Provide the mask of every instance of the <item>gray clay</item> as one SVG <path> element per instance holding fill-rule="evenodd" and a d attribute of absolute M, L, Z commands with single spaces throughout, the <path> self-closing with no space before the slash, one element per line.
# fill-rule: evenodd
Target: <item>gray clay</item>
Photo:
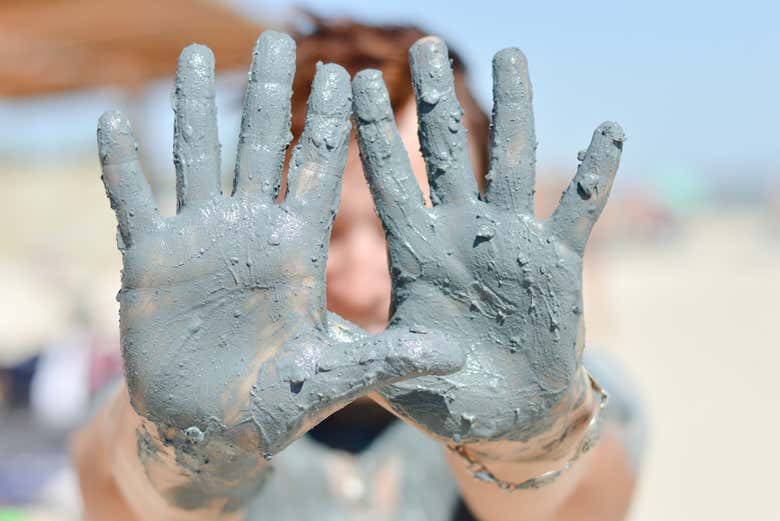
<path fill-rule="evenodd" d="M 449 375 L 422 377 L 383 387 L 380 392 L 398 414 L 445 441 L 469 441 L 503 439 L 526 440 L 549 427 L 551 409 L 566 395 L 582 362 L 584 331 L 581 288 L 582 255 L 591 229 L 605 204 L 618 166 L 625 134 L 616 123 L 603 123 L 596 130 L 574 178 L 553 216 L 547 222 L 535 218 L 533 209 L 535 149 L 530 85 L 525 56 L 517 49 L 502 50 L 494 59 L 494 100 L 490 170 L 485 197 L 480 198 L 467 153 L 467 133 L 462 124 L 462 110 L 456 98 L 447 48 L 441 40 L 430 37 L 419 40 L 409 51 L 419 116 L 419 137 L 428 172 L 433 208 L 426 208 L 395 126 L 386 88 L 378 71 L 362 71 L 353 81 L 355 117 L 364 169 L 387 237 L 393 289 L 389 331 L 420 328 L 443 335 L 467 352 L 464 369 Z"/>
<path fill-rule="evenodd" d="M 186 48 L 179 59 L 176 81 L 174 150 L 178 203 L 177 215 L 166 218 L 158 213 L 138 160 L 130 123 L 117 111 L 102 115 L 97 132 L 105 186 L 119 223 L 118 243 L 123 255 L 122 289 L 119 293 L 121 340 L 127 384 L 133 408 L 152 425 L 139 435 L 139 448 L 147 461 L 162 445 L 175 448 L 177 461 L 193 478 L 192 484 L 168 494 L 178 505 L 194 508 L 227 490 L 219 488 L 240 476 L 249 477 L 233 499 L 237 506 L 263 479 L 254 469 L 261 454 L 269 459 L 327 415 L 378 385 L 413 376 L 448 373 L 463 366 L 463 353 L 445 343 L 439 335 L 400 327 L 387 335 L 348 342 L 331 335 L 325 304 L 325 271 L 330 230 L 337 207 L 351 126 L 351 87 L 347 71 L 335 64 L 319 65 L 313 85 L 303 134 L 292 156 L 287 197 L 280 204 L 275 201 L 290 136 L 290 98 L 295 64 L 293 39 L 270 30 L 261 36 L 254 51 L 240 136 L 233 195 L 220 193 L 219 151 L 214 98 L 214 56 L 208 48 L 196 44 Z"/>
<path fill-rule="evenodd" d="M 291 159 L 287 197 L 276 203 L 286 150 L 290 142 L 290 99 L 296 49 L 290 37 L 269 30 L 261 36 L 254 51 L 240 134 L 233 195 L 221 194 L 212 53 L 199 44 L 186 48 L 179 59 L 175 92 L 175 158 L 178 210 L 174 217 L 160 216 L 139 164 L 130 122 L 119 112 L 104 113 L 97 130 L 106 191 L 118 218 L 118 245 L 123 254 L 120 325 L 127 384 L 133 408 L 148 421 L 138 433 L 139 453 L 147 468 L 172 450 L 189 483 L 163 493 L 177 506 L 196 510 L 215 498 L 227 498 L 226 510 L 244 505 L 269 476 L 257 459 L 272 457 L 326 416 L 367 391 L 377 388 L 397 413 L 441 440 L 527 439 L 548 427 L 552 409 L 568 391 L 581 365 L 584 335 L 581 289 L 582 256 L 590 230 L 604 207 L 619 161 L 624 135 L 618 124 L 600 125 L 554 215 L 547 221 L 536 220 L 533 210 L 535 147 L 530 85 L 525 58 L 516 48 L 502 51 L 494 58 L 494 108 L 490 170 L 486 193 L 480 198 L 468 158 L 467 140 L 445 45 L 436 38 L 421 39 L 410 51 L 420 124 L 420 142 L 428 170 L 433 208 L 426 208 L 395 127 L 387 93 L 379 71 L 362 71 L 351 86 L 347 73 L 336 64 L 319 65 L 308 107 L 305 129 Z M 337 207 L 351 124 L 352 95 L 364 168 L 387 236 L 393 288 L 390 328 L 373 337 L 325 311 L 325 270 L 330 229 Z"/>

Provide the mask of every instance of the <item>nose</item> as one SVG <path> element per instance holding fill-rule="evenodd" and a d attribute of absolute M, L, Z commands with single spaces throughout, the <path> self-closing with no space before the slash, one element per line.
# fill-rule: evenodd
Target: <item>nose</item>
<path fill-rule="evenodd" d="M 354 224 L 345 235 L 331 242 L 327 270 L 327 303 L 330 310 L 355 323 L 370 332 L 382 331 L 387 322 L 391 288 L 387 265 L 386 246 L 384 236 L 377 222 Z"/>

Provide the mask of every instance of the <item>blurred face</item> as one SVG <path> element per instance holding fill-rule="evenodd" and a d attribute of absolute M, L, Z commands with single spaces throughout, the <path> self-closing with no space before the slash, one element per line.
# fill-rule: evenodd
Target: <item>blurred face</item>
<path fill-rule="evenodd" d="M 343 181 L 340 207 L 334 224 L 330 242 L 327 269 L 327 304 L 329 309 L 372 333 L 382 331 L 387 323 L 391 291 L 384 232 L 375 210 L 373 200 L 363 174 L 357 143 L 353 140 L 350 145 Z M 425 164 L 419 152 L 415 103 L 411 100 L 403 109 L 396 114 L 396 122 L 400 136 L 409 155 L 412 169 L 425 198 L 426 204 L 430 205 Z M 470 150 L 473 158 L 476 151 Z"/>

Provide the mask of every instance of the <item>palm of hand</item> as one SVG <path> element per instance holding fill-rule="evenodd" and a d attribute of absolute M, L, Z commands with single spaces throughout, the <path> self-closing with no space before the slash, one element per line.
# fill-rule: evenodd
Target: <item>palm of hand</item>
<path fill-rule="evenodd" d="M 276 203 L 290 131 L 290 99 L 295 63 L 295 44 L 289 36 L 269 31 L 260 36 L 255 50 L 241 128 L 233 196 L 224 196 L 220 190 L 220 167 L 214 99 L 214 57 L 205 46 L 189 46 L 181 55 L 176 79 L 174 152 L 177 174 L 178 215 L 165 219 L 158 214 L 138 161 L 135 141 L 127 119 L 117 112 L 103 115 L 97 132 L 104 182 L 119 223 L 118 240 L 124 263 L 120 301 L 121 340 L 128 389 L 134 410 L 155 424 L 159 433 L 183 448 L 177 455 L 192 453 L 192 442 L 213 447 L 213 454 L 230 453 L 232 462 L 247 454 L 277 453 L 328 414 L 378 385 L 424 374 L 444 374 L 462 366 L 463 354 L 446 348 L 443 339 L 408 331 L 345 342 L 334 338 L 326 311 L 324 285 L 328 238 L 337 206 L 350 131 L 351 96 L 347 71 L 334 64 L 318 66 L 309 103 L 304 131 L 292 155 L 285 200 Z"/>
<path fill-rule="evenodd" d="M 439 439 L 460 441 L 507 439 L 524 440 L 544 430 L 555 418 L 554 410 L 568 391 L 581 364 L 584 335 L 581 295 L 582 252 L 591 229 L 605 203 L 619 160 L 624 135 L 616 124 L 606 122 L 597 129 L 575 177 L 549 221 L 537 221 L 533 210 L 535 147 L 530 85 L 524 56 L 516 48 L 499 52 L 494 60 L 494 106 L 491 142 L 491 165 L 485 197 L 479 197 L 468 157 L 468 144 L 445 45 L 436 38 L 424 38 L 409 51 L 418 109 L 420 142 L 428 173 L 433 208 L 426 209 L 396 129 L 381 75 L 373 70 L 358 74 L 353 84 L 358 135 L 366 175 L 387 237 L 393 292 L 389 331 L 396 327 L 424 327 L 447 334 L 468 352 L 463 370 L 446 376 L 424 377 L 383 387 L 380 395 L 397 413 Z"/>
<path fill-rule="evenodd" d="M 157 212 L 137 160 L 135 142 L 128 121 L 119 113 L 106 113 L 99 124 L 98 137 L 106 187 L 119 221 L 119 241 L 124 263 L 120 301 L 121 340 L 129 393 L 135 410 L 173 438 L 192 427 L 217 439 L 223 435 L 262 450 L 279 450 L 334 402 L 313 403 L 310 394 L 293 392 L 292 385 L 328 362 L 317 357 L 323 345 L 333 344 L 328 336 L 323 282 L 327 255 L 327 239 L 337 203 L 349 132 L 350 95 L 348 74 L 336 65 L 321 66 L 314 82 L 306 126 L 291 163 L 289 196 L 280 204 L 275 201 L 289 137 L 291 84 L 294 71 L 294 42 L 285 35 L 269 32 L 258 39 L 245 104 L 233 196 L 224 196 L 220 189 L 220 167 L 214 99 L 214 57 L 207 48 L 195 45 L 183 50 L 176 78 L 174 156 L 177 172 L 178 215 L 163 219 Z"/>
<path fill-rule="evenodd" d="M 494 209 L 479 201 L 431 212 L 434 225 L 419 235 L 425 239 L 408 241 L 408 251 L 390 256 L 396 284 L 394 290 L 394 313 L 390 326 L 422 324 L 447 331 L 468 353 L 464 369 L 454 374 L 438 377 L 423 377 L 383 388 L 382 393 L 398 411 L 413 418 L 434 433 L 450 433 L 463 439 L 485 439 L 510 436 L 523 437 L 517 425 L 519 417 L 529 418 L 544 415 L 567 388 L 577 368 L 577 360 L 582 348 L 581 259 L 533 220 Z M 421 415 L 417 408 L 434 403 L 440 408 L 436 415 Z"/>
<path fill-rule="evenodd" d="M 129 388 L 136 391 L 133 402 L 149 415 L 170 424 L 196 424 L 196 418 L 219 418 L 225 421 L 246 398 L 242 385 L 255 384 L 261 364 L 302 343 L 312 343 L 324 321 L 322 288 L 315 282 L 322 279 L 325 260 L 323 243 L 304 239 L 307 224 L 303 218 L 274 204 L 260 204 L 252 197 L 226 197 L 218 196 L 192 211 L 184 211 L 154 231 L 139 238 L 125 254 L 123 284 L 120 297 L 124 352 Z M 295 332 L 294 338 L 284 332 Z"/>

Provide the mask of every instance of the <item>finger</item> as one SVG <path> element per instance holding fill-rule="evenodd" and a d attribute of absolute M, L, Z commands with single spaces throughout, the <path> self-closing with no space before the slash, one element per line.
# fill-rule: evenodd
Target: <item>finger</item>
<path fill-rule="evenodd" d="M 308 104 L 304 130 L 298 144 L 293 152 L 289 174 L 289 188 L 285 203 L 287 207 L 314 219 L 320 219 L 328 230 L 337 209 L 340 193 L 342 173 L 345 165 L 350 132 L 351 94 L 349 74 L 340 66 L 335 64 L 318 64 Z"/>
<path fill-rule="evenodd" d="M 552 232 L 577 252 L 582 253 L 593 226 L 604 208 L 619 164 L 625 135 L 618 123 L 606 122 L 600 125 L 594 133 L 588 149 L 582 157 L 576 175 L 564 193 L 557 208 L 551 218 L 550 223 Z"/>
<path fill-rule="evenodd" d="M 494 102 L 491 132 L 490 168 L 487 177 L 486 200 L 506 210 L 533 215 L 534 211 L 535 171 L 535 158 L 536 144 L 532 103 L 532 92 L 526 58 L 519 49 L 509 48 L 501 51 L 495 55 L 493 62 L 493 90 Z"/>
<path fill-rule="evenodd" d="M 118 223 L 121 250 L 130 247 L 137 235 L 155 226 L 159 218 L 152 193 L 138 161 L 137 146 L 130 123 L 120 111 L 105 112 L 99 119 L 97 134 L 98 149 L 103 173 L 102 178 L 112 207 L 115 211 Z"/>
<path fill-rule="evenodd" d="M 174 160 L 176 168 L 178 209 L 202 203 L 220 193 L 220 167 L 215 98 L 214 65 L 214 56 L 210 49 L 202 45 L 194 44 L 185 48 L 179 58 L 175 83 L 174 102 L 175 119 L 174 126 Z"/>
<path fill-rule="evenodd" d="M 279 189 L 286 150 L 292 138 L 290 130 L 292 85 L 295 72 L 295 41 L 287 34 L 266 30 L 257 41 L 253 54 L 240 131 L 233 192 L 262 192 L 269 202 L 275 199 Z"/>
<path fill-rule="evenodd" d="M 263 366 L 254 390 L 256 396 L 262 396 L 263 400 L 254 402 L 252 406 L 253 421 L 261 430 L 261 436 L 267 444 L 266 450 L 272 454 L 279 452 L 284 446 L 323 419 L 360 396 L 383 385 L 419 376 L 448 374 L 460 369 L 465 362 L 465 355 L 456 345 L 435 334 L 407 330 L 403 331 L 394 330 L 353 343 L 339 343 L 323 346 L 322 341 L 313 339 L 310 346 L 298 345 L 289 356 L 282 356 L 273 363 Z"/>
<path fill-rule="evenodd" d="M 469 159 L 467 133 L 462 122 L 463 111 L 455 95 L 454 81 L 447 48 L 443 41 L 435 37 L 426 37 L 417 41 L 410 49 L 410 63 L 418 110 L 419 128 L 419 136 L 422 154 L 426 164 L 431 193 L 431 201 L 435 205 L 447 202 L 457 202 L 477 197 L 477 186 L 471 168 Z"/>
<path fill-rule="evenodd" d="M 364 70 L 357 74 L 352 85 L 354 102 L 353 106 L 357 130 L 357 137 L 365 174 L 380 218 L 387 233 L 393 236 L 401 236 L 405 228 L 420 222 L 425 211 L 423 196 L 412 171 L 409 159 L 396 127 L 388 93 L 380 72 L 375 70 Z"/>

